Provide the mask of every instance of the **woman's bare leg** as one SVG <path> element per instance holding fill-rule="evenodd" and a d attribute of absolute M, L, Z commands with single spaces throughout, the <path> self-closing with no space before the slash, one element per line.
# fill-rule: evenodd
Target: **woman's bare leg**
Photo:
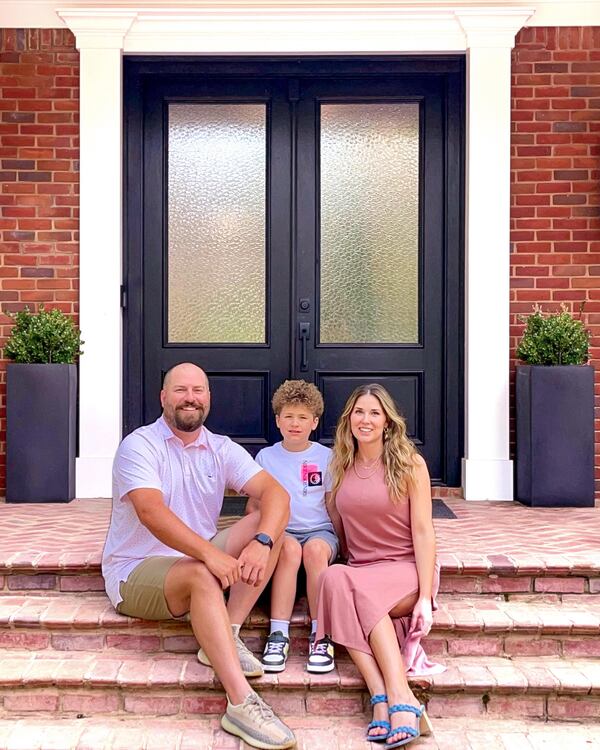
<path fill-rule="evenodd" d="M 352 649 L 347 649 L 353 661 L 361 674 L 367 685 L 370 695 L 382 694 L 386 693 L 384 678 L 374 657 L 370 654 Z M 388 721 L 388 707 L 387 703 L 378 703 L 373 706 L 373 719 L 380 721 Z M 373 736 L 383 735 L 387 734 L 387 730 L 382 727 L 376 727 L 370 730 L 369 734 Z"/>
<path fill-rule="evenodd" d="M 410 704 L 415 706 L 419 705 L 410 687 L 406 676 L 406 672 L 395 629 L 389 613 L 377 623 L 369 635 L 369 641 L 374 657 L 382 675 L 389 701 L 389 705 L 400 703 Z M 392 728 L 404 725 L 417 727 L 418 723 L 415 715 L 409 712 L 396 712 L 389 717 Z M 417 593 L 397 603 L 391 612 L 394 616 L 405 616 L 411 612 L 416 602 Z M 409 737 L 408 733 L 399 733 L 390 738 L 389 743 Z"/>

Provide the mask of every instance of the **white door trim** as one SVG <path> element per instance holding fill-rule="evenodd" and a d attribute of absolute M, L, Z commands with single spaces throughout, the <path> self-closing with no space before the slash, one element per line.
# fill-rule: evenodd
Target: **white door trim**
<path fill-rule="evenodd" d="M 465 457 L 463 461 L 463 489 L 468 499 L 512 499 L 513 468 L 509 456 L 509 300 L 510 54 L 516 34 L 534 12 L 526 7 L 410 8 L 400 2 L 372 3 L 366 1 L 336 5 L 252 3 L 168 9 L 92 8 L 59 11 L 59 15 L 75 35 L 81 54 L 81 325 L 86 345 L 80 368 L 80 453 L 77 466 L 77 496 L 108 496 L 111 492 L 111 463 L 121 432 L 122 337 L 120 299 L 122 256 L 122 86 L 121 59 L 123 54 L 380 54 L 465 52 L 468 60 L 467 103 L 466 236 L 466 320 Z"/>

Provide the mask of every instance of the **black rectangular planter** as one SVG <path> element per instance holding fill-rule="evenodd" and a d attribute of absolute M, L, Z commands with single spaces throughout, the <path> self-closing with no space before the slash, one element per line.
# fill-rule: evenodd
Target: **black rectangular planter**
<path fill-rule="evenodd" d="M 7 502 L 16 503 L 51 502 L 68 502 L 75 497 L 76 409 L 77 389 L 77 373 L 75 364 L 18 364 L 12 363 L 7 365 Z"/>
<path fill-rule="evenodd" d="M 524 366 L 517 366 L 516 377 L 516 496 L 521 503 L 536 507 L 594 507 L 594 368 L 590 366 Z"/>

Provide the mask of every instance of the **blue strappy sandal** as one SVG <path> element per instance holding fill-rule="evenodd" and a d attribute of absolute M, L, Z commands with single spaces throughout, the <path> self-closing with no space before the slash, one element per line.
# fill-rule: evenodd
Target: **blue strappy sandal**
<path fill-rule="evenodd" d="M 410 735 L 396 742 L 386 743 L 385 747 L 390 749 L 400 747 L 406 745 L 416 739 L 421 735 L 420 722 L 425 710 L 424 704 L 418 707 L 408 704 L 394 704 L 388 708 L 389 715 L 398 712 L 409 712 L 414 714 L 417 718 L 417 728 L 404 725 L 391 729 L 386 737 L 389 738 L 401 733 Z"/>
<path fill-rule="evenodd" d="M 368 724 L 367 729 L 366 740 L 373 742 L 381 742 L 386 740 L 390 733 L 391 726 L 389 721 L 373 720 Z M 387 695 L 383 694 L 377 694 L 370 697 L 370 702 L 373 706 L 379 703 L 384 703 L 388 701 Z M 374 728 L 378 728 L 380 727 L 387 730 L 385 734 L 373 735 L 369 735 L 369 731 Z"/>

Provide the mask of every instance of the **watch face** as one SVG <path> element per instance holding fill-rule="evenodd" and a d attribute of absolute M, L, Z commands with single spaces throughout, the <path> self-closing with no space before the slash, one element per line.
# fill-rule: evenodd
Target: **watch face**
<path fill-rule="evenodd" d="M 258 533 L 254 538 L 260 543 L 267 546 L 272 547 L 273 543 L 271 539 L 267 534 L 263 533 Z"/>

